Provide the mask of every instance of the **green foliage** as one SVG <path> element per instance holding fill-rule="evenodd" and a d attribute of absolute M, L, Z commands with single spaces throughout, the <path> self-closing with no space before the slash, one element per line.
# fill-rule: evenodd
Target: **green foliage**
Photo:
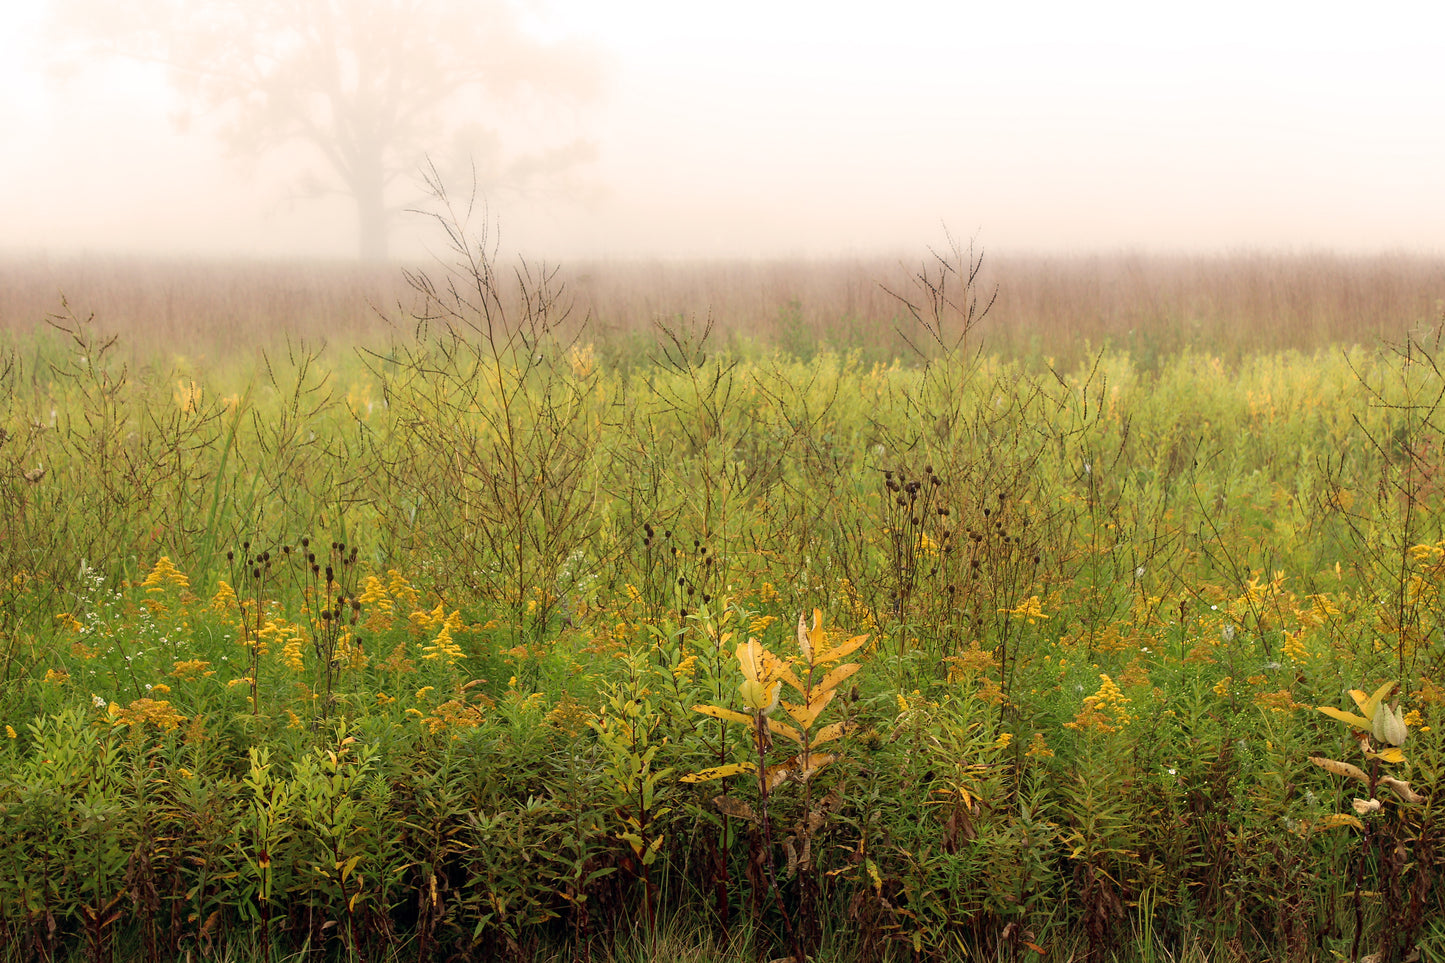
<path fill-rule="evenodd" d="M 588 343 L 545 272 L 507 293 L 484 258 L 445 280 L 415 279 L 425 307 L 391 346 L 347 355 L 295 346 L 244 372 L 169 359 L 132 367 L 77 317 L 0 357 L 0 726 L 0 943 L 12 958 L 213 958 L 242 943 L 271 958 L 302 950 L 345 958 L 531 957 L 557 945 L 666 944 L 673 926 L 745 935 L 759 954 L 826 955 L 849 933 L 851 958 L 1108 957 L 1136 940 L 1175 955 L 1202 941 L 1262 960 L 1343 957 L 1362 932 L 1398 958 L 1438 943 L 1442 673 L 1440 584 L 1445 573 L 1445 510 L 1434 344 L 1222 360 L 1195 348 L 1148 359 L 1110 350 L 1069 371 L 1026 366 L 979 350 L 966 269 L 936 267 L 901 309 L 914 356 L 886 365 L 816 345 L 784 355 L 747 342 L 720 349 L 707 325 L 668 321 L 644 347 Z M 1398 694 L 1381 690 L 1338 709 L 1360 676 L 1398 679 Z M 1374 741 L 1362 758 L 1333 718 Z"/>

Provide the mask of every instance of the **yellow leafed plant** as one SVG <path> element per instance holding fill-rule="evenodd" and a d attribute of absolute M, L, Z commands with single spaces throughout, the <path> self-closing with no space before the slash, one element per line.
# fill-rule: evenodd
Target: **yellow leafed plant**
<path fill-rule="evenodd" d="M 1351 697 L 1360 712 L 1356 714 L 1330 706 L 1318 707 L 1321 712 L 1355 729 L 1364 756 L 1371 764 L 1369 773 L 1352 764 L 1320 756 L 1309 757 L 1312 763 L 1334 774 L 1365 783 L 1372 799 L 1355 801 L 1365 805 L 1356 807 L 1362 816 L 1382 809 L 1376 794 L 1380 788 L 1388 788 L 1402 803 L 1413 804 L 1423 802 L 1423 798 L 1413 791 L 1405 781 L 1379 773 L 1380 764 L 1398 765 L 1407 762 L 1401 747 L 1407 738 L 1408 728 L 1399 709 L 1384 702 L 1398 684 L 1393 680 L 1382 685 L 1370 696 L 1361 690 L 1350 690 Z M 1348 825 L 1363 828 L 1359 820 L 1345 813 L 1320 824 L 1327 826 Z M 1370 744 L 1372 736 L 1377 742 L 1390 744 L 1377 750 Z"/>
<path fill-rule="evenodd" d="M 838 686 L 861 668 L 858 663 L 836 664 L 862 647 L 869 637 L 860 634 L 832 646 L 823 630 L 821 610 L 814 610 L 811 628 L 800 613 L 797 631 L 798 655 L 783 659 L 752 638 L 738 645 L 735 654 L 744 679 L 738 689 L 746 712 L 714 705 L 696 705 L 693 710 L 713 718 L 742 724 L 753 728 L 753 746 L 760 763 L 744 762 L 710 768 L 681 777 L 683 782 L 701 782 L 746 773 L 756 773 L 763 796 L 790 780 L 806 783 L 815 773 L 839 757 L 834 753 L 817 751 L 819 747 L 839 740 L 853 725 L 843 720 L 820 726 L 818 720 L 837 695 Z M 768 764 L 765 757 L 775 735 L 795 743 L 798 751 L 782 761 Z M 785 683 L 799 698 L 793 702 L 782 698 Z M 779 706 L 792 723 L 781 720 L 774 715 Z"/>

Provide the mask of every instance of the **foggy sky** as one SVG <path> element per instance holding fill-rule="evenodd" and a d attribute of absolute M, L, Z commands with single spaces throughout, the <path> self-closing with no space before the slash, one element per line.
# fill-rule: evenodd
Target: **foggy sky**
<path fill-rule="evenodd" d="M 486 196 L 504 248 L 549 257 L 859 255 L 916 251 L 942 238 L 943 225 L 996 251 L 1319 249 L 1445 251 L 1445 16 L 1426 4 L 1394 5 L 1387 14 L 1360 7 L 1218 2 L 1186 11 L 1155 4 L 770 3 L 754 0 L 717 6 L 613 0 L 552 0 L 523 7 L 536 35 L 584 42 L 599 55 L 603 81 L 592 98 L 577 104 L 516 103 L 487 118 L 517 150 L 581 136 L 596 145 L 596 159 L 541 187 Z M 172 122 L 183 107 L 161 67 L 101 61 L 65 78 L 47 69 L 42 5 L 6 3 L 0 14 L 0 252 L 352 256 L 356 214 L 343 198 L 317 202 L 292 197 L 299 151 L 249 159 L 227 155 L 203 114 L 182 131 Z M 405 256 L 440 245 L 434 229 L 412 217 L 399 223 L 394 251 Z"/>

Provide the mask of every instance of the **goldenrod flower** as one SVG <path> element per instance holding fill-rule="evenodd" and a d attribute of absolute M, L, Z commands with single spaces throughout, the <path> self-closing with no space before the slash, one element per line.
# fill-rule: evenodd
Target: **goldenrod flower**
<path fill-rule="evenodd" d="M 429 645 L 423 647 L 423 658 L 427 660 L 434 660 L 441 659 L 449 666 L 464 658 L 465 654 L 458 643 L 452 637 L 452 629 L 449 621 L 442 625 L 440 632 Z"/>
<path fill-rule="evenodd" d="M 1036 758 L 1052 758 L 1055 754 L 1048 746 L 1041 732 L 1035 732 L 1031 741 L 1028 749 L 1025 753 L 1025 757 Z"/>
<path fill-rule="evenodd" d="M 1046 620 L 1050 617 L 1042 611 L 1040 599 L 1037 595 L 1033 595 L 1012 609 L 999 609 L 1000 614 L 1007 614 L 1024 617 L 1029 624 L 1035 624 L 1040 620 Z"/>
<path fill-rule="evenodd" d="M 132 727 L 142 727 L 148 723 L 167 731 L 177 728 L 179 724 L 186 721 L 187 717 L 180 715 L 167 701 L 142 698 L 133 701 L 123 709 L 112 703 L 109 708 L 116 725 L 126 725 Z"/>
<path fill-rule="evenodd" d="M 175 567 L 168 556 L 161 556 L 141 584 L 148 592 L 159 592 L 170 586 L 184 588 L 189 587 L 189 579 Z"/>

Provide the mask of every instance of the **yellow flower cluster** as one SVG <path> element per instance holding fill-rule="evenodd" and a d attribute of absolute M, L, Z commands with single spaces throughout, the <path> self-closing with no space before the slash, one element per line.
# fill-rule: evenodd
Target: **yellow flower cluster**
<path fill-rule="evenodd" d="M 168 556 L 162 556 L 157 561 L 151 571 L 141 584 L 149 592 L 160 592 L 170 587 L 189 588 L 189 579 L 176 568 Z"/>
<path fill-rule="evenodd" d="M 417 593 L 396 569 L 389 571 L 388 583 L 375 576 L 367 576 L 358 600 L 366 609 L 365 627 L 372 633 L 386 632 L 393 625 L 398 599 L 409 608 L 415 608 L 417 601 Z"/>
<path fill-rule="evenodd" d="M 1263 709 L 1279 713 L 1286 713 L 1299 709 L 1309 707 L 1295 701 L 1290 689 L 1286 687 L 1272 692 L 1262 693 L 1255 697 L 1255 704 Z"/>
<path fill-rule="evenodd" d="M 148 724 L 153 725 L 162 730 L 168 731 L 176 728 L 187 719 L 176 711 L 168 701 L 142 698 L 133 701 L 127 706 L 113 713 L 114 724 L 140 728 Z"/>
<path fill-rule="evenodd" d="M 1042 611 L 1040 599 L 1037 595 L 1033 595 L 1013 608 L 1009 609 L 999 609 L 1000 613 L 1024 617 L 1029 624 L 1035 624 L 1040 620 L 1046 620 L 1050 617 Z"/>
<path fill-rule="evenodd" d="M 177 387 L 174 393 L 174 398 L 180 411 L 185 414 L 192 414 L 198 412 L 202 406 L 203 391 L 201 385 L 194 380 L 186 379 L 180 379 L 177 383 Z"/>
<path fill-rule="evenodd" d="M 224 580 L 219 580 L 217 589 L 210 602 L 210 609 L 217 613 L 228 613 L 237 609 L 238 605 L 236 594 L 231 586 Z"/>
<path fill-rule="evenodd" d="M 1131 722 L 1127 709 L 1130 700 L 1125 696 L 1108 674 L 1100 674 L 1101 684 L 1095 694 L 1086 697 L 1074 720 L 1063 725 L 1068 728 L 1083 732 L 1117 732 Z"/>
<path fill-rule="evenodd" d="M 419 610 L 413 611 L 409 617 L 409 621 L 421 631 L 430 631 L 444 628 L 450 632 L 460 631 L 464 626 L 459 611 L 455 610 L 448 615 L 443 604 L 439 602 L 431 611 Z"/>
<path fill-rule="evenodd" d="M 278 617 L 268 619 L 256 634 L 261 641 L 259 651 L 266 652 L 270 643 L 279 643 L 282 650 L 282 660 L 290 670 L 300 673 L 304 668 L 303 648 L 305 640 L 304 635 L 300 627 Z"/>
<path fill-rule="evenodd" d="M 967 649 L 957 656 L 946 656 L 943 660 L 947 665 L 948 683 L 970 682 L 989 672 L 997 664 L 992 650 L 982 650 L 978 641 L 974 640 Z"/>
<path fill-rule="evenodd" d="M 564 695 L 546 716 L 547 723 L 569 737 L 574 737 L 581 733 L 595 716 L 593 712 L 569 695 Z"/>
<path fill-rule="evenodd" d="M 1049 746 L 1041 732 L 1035 732 L 1027 750 L 1025 756 L 1031 758 L 1053 758 L 1055 754 Z"/>
<path fill-rule="evenodd" d="M 210 662 L 203 660 L 183 660 L 174 662 L 171 675 L 179 679 L 188 679 L 213 675 L 213 671 L 209 671 Z"/>
<path fill-rule="evenodd" d="M 449 621 L 443 624 L 439 633 L 430 644 L 423 647 L 423 660 L 444 660 L 445 664 L 450 667 L 466 656 L 458 643 L 453 639 L 451 625 Z"/>
<path fill-rule="evenodd" d="M 434 735 L 450 729 L 469 729 L 479 727 L 486 717 L 478 706 L 471 705 L 459 699 L 451 699 L 437 706 L 432 715 L 423 717 L 420 722 Z"/>
<path fill-rule="evenodd" d="M 1282 649 L 1284 655 L 1295 665 L 1303 664 L 1310 657 L 1305 643 L 1306 629 L 1302 626 L 1298 631 L 1292 632 L 1285 630 L 1285 639 Z"/>

